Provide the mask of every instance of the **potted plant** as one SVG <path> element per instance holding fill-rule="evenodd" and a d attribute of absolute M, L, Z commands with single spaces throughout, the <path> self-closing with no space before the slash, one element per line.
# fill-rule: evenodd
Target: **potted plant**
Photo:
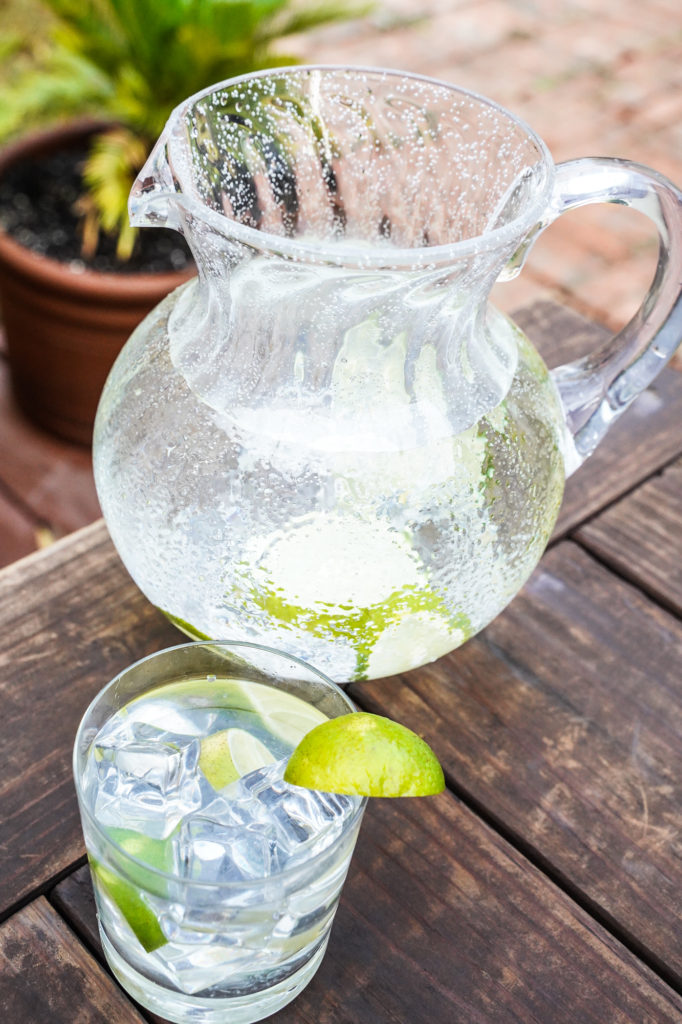
<path fill-rule="evenodd" d="M 141 243 L 127 221 L 127 198 L 134 179 L 174 107 L 186 97 L 215 82 L 265 67 L 297 63 L 273 49 L 276 41 L 327 22 L 359 15 L 361 8 L 332 0 L 134 0 L 42 0 L 53 21 L 49 45 L 25 72 L 0 90 L 0 141 L 11 140 L 0 153 L 0 300 L 13 388 L 19 404 L 34 421 L 67 439 L 89 444 L 99 394 L 113 360 L 135 326 L 160 299 L 193 272 L 191 260 L 178 237 L 150 231 Z M 59 127 L 22 137 L 24 124 L 60 120 Z"/>

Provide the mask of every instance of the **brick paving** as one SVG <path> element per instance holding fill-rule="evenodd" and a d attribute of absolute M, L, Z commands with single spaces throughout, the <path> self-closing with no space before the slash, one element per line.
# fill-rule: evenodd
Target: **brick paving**
<path fill-rule="evenodd" d="M 331 27 L 289 42 L 286 49 L 311 62 L 382 66 L 429 74 L 485 94 L 526 120 L 546 141 L 556 161 L 593 155 L 621 156 L 653 167 L 682 184 L 682 8 L 678 0 L 421 0 L 379 0 L 372 14 L 362 21 Z M 565 215 L 536 242 L 522 274 L 514 281 L 495 286 L 494 300 L 508 312 L 537 299 L 554 299 L 615 331 L 635 312 L 652 278 L 659 250 L 653 226 L 640 215 L 622 207 L 594 206 Z M 24 421 L 12 402 L 0 351 L 0 566 L 98 515 L 88 454 L 48 437 Z"/>

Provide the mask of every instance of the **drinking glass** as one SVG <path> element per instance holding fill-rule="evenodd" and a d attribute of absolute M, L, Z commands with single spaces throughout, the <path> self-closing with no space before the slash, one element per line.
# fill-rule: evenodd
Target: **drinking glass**
<path fill-rule="evenodd" d="M 289 750 L 316 721 L 355 711 L 347 695 L 321 673 L 297 659 L 262 646 L 239 642 L 186 643 L 148 656 L 121 672 L 94 698 L 79 727 L 74 748 L 74 772 L 104 951 L 115 977 L 141 1005 L 177 1023 L 227 1021 L 242 1024 L 262 1019 L 292 1000 L 309 981 L 322 959 L 366 803 L 364 799 L 326 794 L 287 785 L 281 778 Z M 265 748 L 271 761 L 216 791 L 201 771 L 204 736 L 218 732 L 230 737 L 230 749 L 250 758 Z"/>

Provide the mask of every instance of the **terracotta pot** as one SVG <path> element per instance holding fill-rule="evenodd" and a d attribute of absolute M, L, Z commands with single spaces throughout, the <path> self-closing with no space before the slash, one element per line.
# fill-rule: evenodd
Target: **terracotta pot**
<path fill-rule="evenodd" d="M 13 391 L 20 406 L 35 423 L 64 439 L 89 445 L 98 399 L 110 369 L 120 349 L 139 322 L 168 293 L 192 275 L 191 269 L 179 272 L 118 274 L 89 271 L 76 272 L 67 265 L 32 252 L 0 230 L 0 308 L 4 324 Z M 22 140 L 0 152 L 0 176 L 11 165 L 27 157 L 34 159 L 81 142 L 96 129 L 91 122 L 54 129 Z"/>

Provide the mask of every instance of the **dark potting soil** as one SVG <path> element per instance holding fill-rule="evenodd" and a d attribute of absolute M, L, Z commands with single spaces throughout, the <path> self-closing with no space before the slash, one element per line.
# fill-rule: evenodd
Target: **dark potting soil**
<path fill-rule="evenodd" d="M 132 257 L 124 263 L 116 258 L 116 239 L 101 232 L 97 250 L 93 258 L 86 260 L 82 257 L 78 215 L 73 208 L 83 191 L 81 173 L 87 150 L 82 146 L 41 157 L 40 161 L 24 160 L 13 165 L 0 175 L 0 225 L 5 232 L 22 245 L 36 252 L 76 268 L 115 273 L 164 272 L 181 270 L 191 265 L 192 259 L 185 241 L 177 232 L 159 228 L 140 230 Z"/>

